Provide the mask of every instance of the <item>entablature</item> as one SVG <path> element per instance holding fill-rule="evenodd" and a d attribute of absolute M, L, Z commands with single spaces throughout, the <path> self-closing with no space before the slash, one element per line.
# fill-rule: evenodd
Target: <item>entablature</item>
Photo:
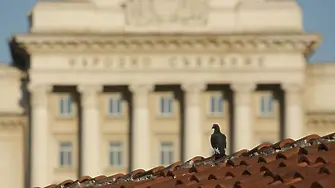
<path fill-rule="evenodd" d="M 212 84 L 228 84 L 236 82 L 238 83 L 251 82 L 259 84 L 278 84 L 286 82 L 297 83 L 304 83 L 305 77 L 304 72 L 300 70 L 282 71 L 253 71 L 255 72 L 247 71 L 224 71 L 211 69 L 211 71 L 192 71 L 188 70 L 162 71 L 145 71 L 147 70 L 140 71 L 136 70 L 130 71 L 117 71 L 99 70 L 92 72 L 92 70 L 81 71 L 75 70 L 60 71 L 50 70 L 47 71 L 43 70 L 30 70 L 30 84 L 35 85 L 79 85 L 83 84 L 104 85 L 127 85 L 135 83 L 138 81 L 151 83 L 152 84 L 162 85 L 180 84 L 191 80 L 197 82 Z"/>

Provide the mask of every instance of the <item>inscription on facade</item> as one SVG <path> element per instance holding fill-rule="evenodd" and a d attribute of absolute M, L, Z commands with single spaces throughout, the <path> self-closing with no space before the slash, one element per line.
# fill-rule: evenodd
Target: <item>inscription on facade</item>
<path fill-rule="evenodd" d="M 128 25 L 140 26 L 155 25 L 171 25 L 175 24 L 193 26 L 205 25 L 207 23 L 208 15 L 208 2 L 205 0 L 127 0 L 124 5 L 124 9 L 125 13 L 126 21 Z"/>
<path fill-rule="evenodd" d="M 120 70 L 153 69 L 167 69 L 202 69 L 233 68 L 235 69 L 242 68 L 247 70 L 249 68 L 260 68 L 264 66 L 263 58 L 259 56 L 247 56 L 243 57 L 239 56 L 162 56 L 118 56 L 114 57 L 81 57 L 71 58 L 67 61 L 70 68 L 79 69 L 111 69 Z"/>

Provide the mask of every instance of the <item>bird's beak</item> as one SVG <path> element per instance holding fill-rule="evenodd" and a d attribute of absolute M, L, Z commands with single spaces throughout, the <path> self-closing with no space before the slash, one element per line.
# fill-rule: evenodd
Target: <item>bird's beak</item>
<path fill-rule="evenodd" d="M 213 127 L 212 129 L 212 133 L 214 133 L 215 129 Z"/>

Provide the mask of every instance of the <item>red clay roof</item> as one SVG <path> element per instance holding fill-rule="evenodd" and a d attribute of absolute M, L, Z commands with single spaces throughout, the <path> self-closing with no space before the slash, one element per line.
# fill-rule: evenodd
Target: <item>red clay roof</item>
<path fill-rule="evenodd" d="M 137 188 L 169 188 L 173 187 L 206 188 L 261 188 L 265 187 L 276 188 L 335 188 L 335 133 L 321 137 L 317 135 L 310 135 L 298 140 L 286 139 L 274 144 L 266 143 L 260 145 L 251 150 L 242 150 L 235 153 L 224 158 L 216 160 L 212 157 L 206 158 L 200 157 L 196 157 L 184 163 L 177 162 L 167 167 L 158 166 L 148 171 L 140 169 L 133 171 L 128 174 L 117 174 L 110 176 L 101 176 L 93 178 L 86 176 L 75 181 L 67 180 L 58 185 L 51 185 L 47 188 L 55 187 L 74 188 L 74 187 L 89 188 L 124 188 L 128 187 Z"/>

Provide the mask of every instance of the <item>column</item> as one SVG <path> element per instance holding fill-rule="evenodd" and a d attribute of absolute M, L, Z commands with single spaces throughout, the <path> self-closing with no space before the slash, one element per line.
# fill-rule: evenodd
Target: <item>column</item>
<path fill-rule="evenodd" d="M 80 150 L 81 158 L 81 175 L 87 175 L 92 177 L 96 176 L 101 175 L 102 171 L 101 170 L 101 159 L 100 150 L 101 146 L 100 141 L 101 137 L 99 117 L 98 93 L 102 91 L 102 86 L 96 85 L 78 85 L 78 90 L 81 94 L 81 107 L 82 113 L 81 136 L 81 146 Z"/>
<path fill-rule="evenodd" d="M 143 169 L 148 170 L 153 168 L 151 160 L 152 152 L 150 148 L 151 143 L 150 140 L 150 131 L 149 108 L 149 94 L 153 89 L 155 85 L 147 84 L 137 84 L 135 85 L 130 85 L 129 88 L 133 95 L 133 114 L 132 137 L 132 169 Z"/>
<path fill-rule="evenodd" d="M 252 116 L 252 108 L 251 104 L 252 100 L 252 94 L 256 86 L 255 84 L 249 83 L 238 83 L 230 85 L 235 94 L 234 95 L 234 133 L 233 137 L 234 143 L 234 152 L 243 149 L 250 149 L 254 146 L 253 141 L 254 143 L 253 136 L 253 122 L 254 120 Z"/>
<path fill-rule="evenodd" d="M 303 117 L 302 96 L 302 86 L 299 84 L 288 84 L 284 83 L 286 84 L 282 84 L 282 88 L 285 92 L 285 137 L 288 138 L 297 139 L 302 137 L 303 135 Z"/>
<path fill-rule="evenodd" d="M 188 160 L 194 157 L 199 155 L 203 155 L 202 144 L 203 146 L 203 129 L 202 124 L 203 126 L 202 116 L 203 112 L 200 104 L 202 91 L 206 88 L 206 84 L 200 83 L 185 83 L 187 84 L 182 84 L 182 88 L 185 93 L 185 117 L 184 140 L 184 146 L 183 150 L 184 160 Z M 210 130 L 211 126 L 209 125 L 208 129 Z"/>
<path fill-rule="evenodd" d="M 49 170 L 51 166 L 49 160 L 49 141 L 48 139 L 50 135 L 49 129 L 48 114 L 48 94 L 52 88 L 51 86 L 43 85 L 33 86 L 29 85 L 31 105 L 31 158 L 31 186 L 34 187 L 40 186 L 42 187 L 50 184 L 49 174 Z"/>

